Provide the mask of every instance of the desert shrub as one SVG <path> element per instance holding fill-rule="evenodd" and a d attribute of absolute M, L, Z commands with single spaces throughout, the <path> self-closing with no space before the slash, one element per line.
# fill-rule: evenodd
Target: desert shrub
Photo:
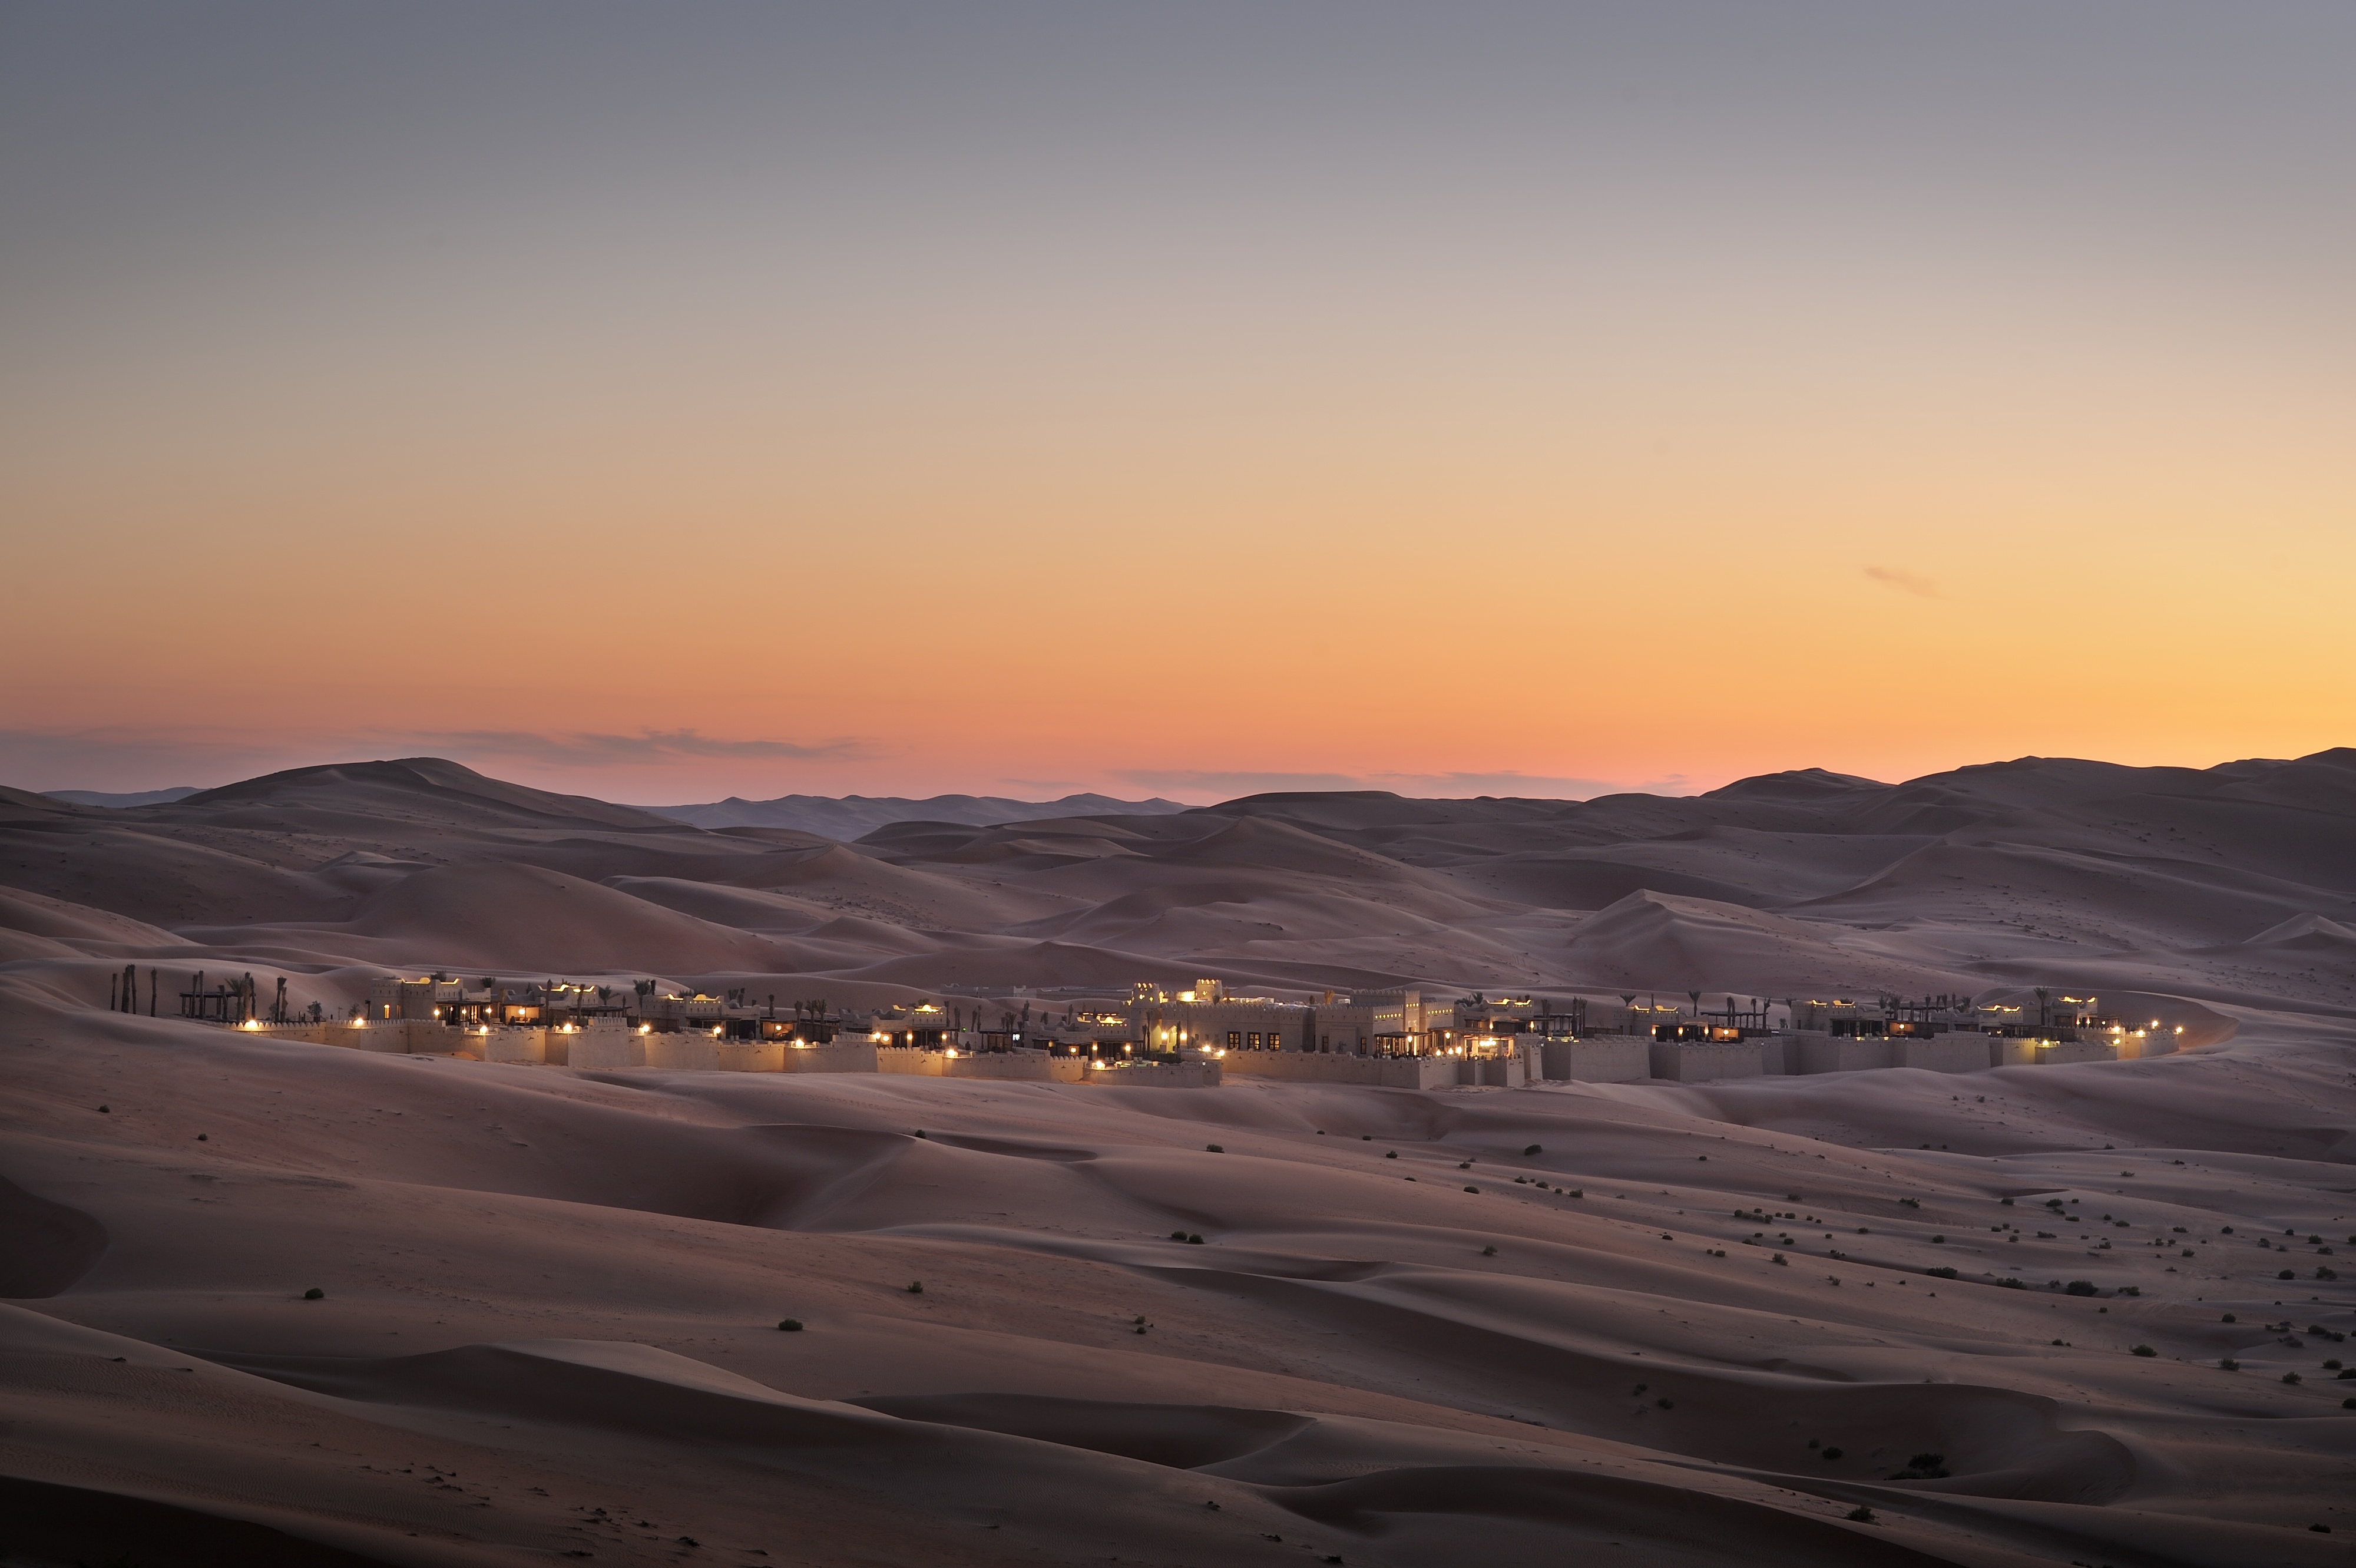
<path fill-rule="evenodd" d="M 1935 1234 L 1929 1239 L 1933 1244 L 1944 1244 L 1946 1240 L 1944 1234 Z"/>
<path fill-rule="evenodd" d="M 800 1320 L 793 1318 L 780 1319 L 777 1326 L 780 1331 L 788 1332 L 803 1332 L 804 1325 Z"/>
<path fill-rule="evenodd" d="M 2158 1353 L 2154 1348 L 2147 1344 L 2139 1344 L 2132 1348 L 2131 1354 L 2140 1358 L 2155 1358 Z"/>
<path fill-rule="evenodd" d="M 1484 1246 L 1482 1256 L 1492 1257 L 1497 1255 L 1497 1248 L 1493 1244 Z"/>
<path fill-rule="evenodd" d="M 2229 1324 L 2234 1323 L 2238 1320 L 2236 1315 L 2232 1313 L 2224 1313 L 2222 1317 L 2221 1321 Z"/>
<path fill-rule="evenodd" d="M 2337 1279 L 2336 1272 L 2329 1266 L 2319 1266 L 2315 1272 L 2315 1278 L 2319 1281 L 2333 1281 Z"/>
<path fill-rule="evenodd" d="M 1926 1270 L 1925 1273 L 1930 1277 L 1953 1280 L 1959 1278 L 1959 1271 L 1953 1267 L 1939 1267 Z"/>
<path fill-rule="evenodd" d="M 2119 1286 L 2115 1294 L 2122 1296 L 2140 1297 L 2140 1286 L 2132 1285 Z"/>
<path fill-rule="evenodd" d="M 1226 1152 L 1222 1144 L 1210 1144 L 1205 1145 L 1206 1152 L 1218 1153 Z"/>
<path fill-rule="evenodd" d="M 2220 1359 L 2218 1363 L 2219 1369 L 2230 1371 L 2239 1370 L 2240 1363 L 2232 1357 L 2226 1357 Z"/>
<path fill-rule="evenodd" d="M 2026 1289 L 2025 1283 L 2018 1278 L 2008 1276 L 1997 1282 L 2000 1288 L 2019 1289 Z"/>
<path fill-rule="evenodd" d="M 304 1300 L 319 1300 L 325 1298 L 326 1293 L 321 1287 L 311 1287 L 304 1293 Z"/>
<path fill-rule="evenodd" d="M 1869 1507 L 1861 1505 L 1845 1516 L 1850 1521 L 1863 1523 L 1878 1523 L 1877 1517 Z"/>
<path fill-rule="evenodd" d="M 2283 1373 L 2281 1380 L 2284 1383 L 2295 1385 L 2299 1383 L 2303 1380 L 2300 1374 L 2295 1371 Z"/>
<path fill-rule="evenodd" d="M 913 1282 L 905 1289 L 907 1294 L 923 1294 L 924 1289 L 922 1282 Z"/>
<path fill-rule="evenodd" d="M 1463 1192 L 1477 1194 L 1480 1190 L 1477 1186 L 1468 1185 L 1463 1187 Z"/>
<path fill-rule="evenodd" d="M 1398 1155 L 1396 1151 L 1387 1151 L 1384 1156 L 1387 1159 L 1396 1159 Z"/>
<path fill-rule="evenodd" d="M 2276 1277 L 2280 1280 L 2292 1280 L 2296 1278 L 2296 1273 L 2294 1270 L 2285 1269 L 2279 1272 Z"/>
<path fill-rule="evenodd" d="M 1199 1233 L 1189 1232 L 1185 1239 L 1187 1244 L 1205 1244 L 1203 1236 Z"/>
<path fill-rule="evenodd" d="M 1538 1155 L 1543 1152 L 1541 1145 L 1534 1143 L 1524 1149 L 1523 1154 L 1526 1157 Z"/>
<path fill-rule="evenodd" d="M 1843 1457 L 1843 1450 L 1837 1446 L 1829 1446 L 1821 1450 L 1821 1457 L 1827 1461 L 1837 1461 Z"/>
<path fill-rule="evenodd" d="M 2084 1280 L 2072 1280 L 2064 1288 L 2064 1294 L 2080 1297 L 2091 1297 L 2098 1294 L 2098 1290 L 2093 1282 Z"/>

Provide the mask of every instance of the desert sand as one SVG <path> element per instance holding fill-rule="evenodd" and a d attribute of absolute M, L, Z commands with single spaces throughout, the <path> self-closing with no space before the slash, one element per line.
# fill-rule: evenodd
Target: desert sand
<path fill-rule="evenodd" d="M 2028 758 L 1890 786 L 1814 771 L 1747 780 L 1701 798 L 1428 801 L 1375 794 L 1261 796 L 1203 811 L 883 826 L 854 842 L 757 824 L 707 829 L 634 808 L 520 789 L 429 758 L 307 769 L 124 810 L 0 792 L 0 1560 L 12 1563 L 1563 1563 L 2348 1564 L 2356 1553 L 2356 750 L 2195 771 Z M 665 982 L 876 1003 L 1217 975 L 1241 990 L 1398 986 L 1774 993 L 2080 986 L 2188 1026 L 2188 1049 L 2151 1059 L 1984 1071 L 1411 1091 L 1231 1080 L 1206 1090 L 521 1066 L 306 1046 L 106 1006 L 125 963 L 166 977 L 245 970 L 339 1009 L 393 970 Z"/>

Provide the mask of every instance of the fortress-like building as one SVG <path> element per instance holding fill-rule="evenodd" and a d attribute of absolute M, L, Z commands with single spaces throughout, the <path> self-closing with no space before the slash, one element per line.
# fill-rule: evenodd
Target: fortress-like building
<path fill-rule="evenodd" d="M 2033 1003 L 1965 998 L 1726 998 L 1712 1011 L 1697 991 L 1671 1000 L 1466 996 L 1444 1003 L 1415 990 L 1321 993 L 1304 1001 L 1234 994 L 1214 978 L 1178 990 L 1141 982 L 1124 997 L 1006 1003 L 922 999 L 863 1013 L 813 1001 L 669 991 L 648 980 L 624 988 L 559 981 L 468 981 L 439 973 L 372 979 L 366 1002 L 332 1020 L 315 1005 L 301 1018 L 223 1007 L 198 983 L 183 994 L 183 1015 L 323 1044 L 582 1069 L 887 1073 L 1079 1083 L 1209 1087 L 1228 1077 L 1428 1089 L 1452 1086 L 1515 1088 L 1543 1081 L 1694 1081 L 1911 1068 L 1949 1073 L 2152 1056 L 2174 1051 L 2183 1030 L 2104 1016 L 2096 999 L 2035 991 Z"/>

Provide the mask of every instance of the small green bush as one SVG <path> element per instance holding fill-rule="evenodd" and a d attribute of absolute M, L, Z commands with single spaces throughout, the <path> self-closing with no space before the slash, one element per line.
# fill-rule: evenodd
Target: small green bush
<path fill-rule="evenodd" d="M 786 1318 L 780 1320 L 777 1326 L 780 1331 L 790 1332 L 799 1332 L 803 1330 L 804 1326 L 800 1320 L 793 1318 Z"/>
<path fill-rule="evenodd" d="M 1525 1157 L 1537 1155 L 1543 1152 L 1541 1145 L 1534 1143 L 1524 1149 L 1523 1154 Z"/>
<path fill-rule="evenodd" d="M 325 1298 L 326 1293 L 321 1287 L 312 1287 L 305 1291 L 303 1300 L 320 1300 Z"/>
<path fill-rule="evenodd" d="M 1206 1152 L 1218 1153 L 1226 1152 L 1223 1145 L 1216 1144 L 1207 1144 L 1205 1147 Z"/>
<path fill-rule="evenodd" d="M 2158 1354 L 2155 1348 L 2146 1344 L 2139 1344 L 2132 1348 L 2131 1354 L 2139 1358 L 2154 1358 Z"/>

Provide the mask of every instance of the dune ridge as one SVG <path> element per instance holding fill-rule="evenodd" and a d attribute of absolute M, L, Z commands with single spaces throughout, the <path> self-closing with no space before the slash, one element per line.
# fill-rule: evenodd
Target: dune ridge
<path fill-rule="evenodd" d="M 2340 1564 L 2351 1541 L 2356 1226 L 2356 751 L 2194 771 L 2030 757 L 1892 786 L 1808 769 L 1687 798 L 1419 801 L 1376 792 L 1263 795 L 1211 808 L 974 822 L 899 820 L 848 840 L 778 826 L 696 824 L 490 780 L 434 759 L 329 766 L 123 808 L 0 792 L 0 1550 L 38 1562 L 492 1564 L 545 1562 L 1547 1564 L 1578 1553 L 1629 1563 Z M 626 984 L 638 978 L 870 1004 L 961 988 L 996 1006 L 1205 974 L 1272 990 L 1954 991 L 2020 1002 L 2036 986 L 2099 986 L 2108 1005 L 2185 1026 L 2177 1054 L 2077 1066 L 1424 1090 L 1245 1079 L 1202 1090 L 862 1075 L 586 1070 L 351 1050 L 227 1031 L 168 1015 L 186 974 L 285 976 L 294 1004 L 346 1005 L 392 968 Z M 138 1010 L 105 1010 L 128 964 Z"/>

